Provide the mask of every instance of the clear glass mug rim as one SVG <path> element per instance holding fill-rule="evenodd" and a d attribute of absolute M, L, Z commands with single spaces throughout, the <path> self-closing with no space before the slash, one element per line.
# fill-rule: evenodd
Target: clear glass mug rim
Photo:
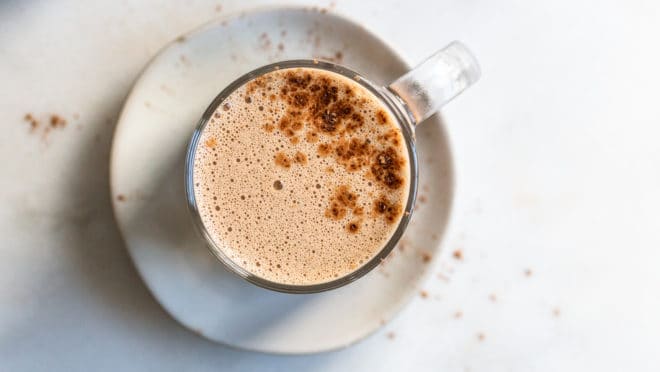
<path fill-rule="evenodd" d="M 285 293 L 316 293 L 341 287 L 358 279 L 372 270 L 381 263 L 394 248 L 401 238 L 412 216 L 418 183 L 418 163 L 414 135 L 414 126 L 432 113 L 426 112 L 422 115 L 415 111 L 417 107 L 401 97 L 407 88 L 412 88 L 413 84 L 407 84 L 404 79 L 418 69 L 413 69 L 387 87 L 379 86 L 355 71 L 335 63 L 313 59 L 299 59 L 278 62 L 260 67 L 245 74 L 230 84 L 217 95 L 203 114 L 194 131 L 186 153 L 185 166 L 185 189 L 187 202 L 195 227 L 203 237 L 210 250 L 229 270 L 251 283 L 264 288 Z M 333 280 L 316 284 L 302 285 L 289 284 L 271 281 L 258 276 L 243 268 L 226 255 L 215 243 L 203 222 L 197 207 L 194 190 L 194 158 L 201 134 L 216 110 L 231 93 L 251 80 L 273 71 L 293 68 L 312 68 L 337 73 L 351 79 L 365 88 L 382 102 L 395 117 L 403 135 L 410 163 L 410 178 L 408 196 L 404 210 L 396 230 L 387 242 L 374 257 L 351 273 Z M 452 98 L 444 99 L 442 103 L 448 102 Z M 396 83 L 405 83 L 397 88 Z"/>

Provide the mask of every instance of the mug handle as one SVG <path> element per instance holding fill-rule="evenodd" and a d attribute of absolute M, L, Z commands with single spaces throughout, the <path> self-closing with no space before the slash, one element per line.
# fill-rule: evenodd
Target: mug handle
<path fill-rule="evenodd" d="M 407 107 L 414 125 L 418 124 L 429 117 L 451 100 L 477 81 L 481 76 L 480 68 L 473 54 L 460 42 L 454 41 L 447 46 L 434 54 L 389 85 L 387 89 L 392 93 Z"/>

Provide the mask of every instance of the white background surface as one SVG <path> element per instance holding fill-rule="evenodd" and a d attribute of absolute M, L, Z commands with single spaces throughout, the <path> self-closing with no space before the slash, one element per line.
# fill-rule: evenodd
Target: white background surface
<path fill-rule="evenodd" d="M 513 1 L 359 2 L 337 1 L 335 11 L 354 17 L 398 48 L 409 61 L 417 61 L 453 39 L 464 40 L 481 60 L 483 77 L 479 84 L 444 110 L 455 157 L 457 196 L 443 254 L 434 271 L 451 277 L 448 283 L 433 276 L 424 286 L 430 297 L 415 299 L 391 324 L 365 341 L 343 351 L 303 357 L 282 357 L 231 350 L 204 340 L 173 322 L 150 296 L 128 258 L 111 213 L 108 185 L 108 158 L 114 124 L 124 98 L 141 69 L 164 43 L 216 16 L 254 6 L 230 2 L 194 1 L 190 2 L 124 1 L 86 2 L 0 1 L 0 160 L 0 370 L 122 370 L 495 371 L 657 371 L 660 367 L 660 275 L 656 268 L 660 260 L 660 108 L 657 90 L 660 85 L 660 3 L 653 1 Z M 51 112 L 69 118 L 69 125 L 42 138 L 22 118 L 29 111 L 45 122 Z M 451 257 L 456 248 L 465 253 L 462 262 Z"/>

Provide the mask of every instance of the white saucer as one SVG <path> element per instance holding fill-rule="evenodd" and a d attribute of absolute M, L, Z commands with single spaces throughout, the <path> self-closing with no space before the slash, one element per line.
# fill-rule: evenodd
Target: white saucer
<path fill-rule="evenodd" d="M 439 119 L 434 117 L 418 128 L 417 135 L 421 175 L 419 191 L 419 206 L 402 241 L 403 250 L 397 248 L 384 264 L 356 282 L 340 289 L 314 295 L 295 295 L 272 292 L 252 285 L 228 272 L 206 247 L 194 229 L 186 206 L 183 176 L 185 149 L 196 123 L 212 99 L 227 85 L 245 72 L 277 60 L 318 57 L 344 58 L 341 63 L 379 83 L 387 83 L 407 70 L 407 66 L 397 54 L 382 41 L 358 24 L 336 15 L 290 8 L 260 10 L 219 20 L 176 40 L 161 51 L 146 68 L 128 97 L 115 132 L 111 161 L 111 187 L 116 218 L 135 265 L 155 297 L 171 315 L 185 326 L 211 340 L 235 347 L 272 353 L 312 353 L 343 347 L 363 338 L 376 330 L 395 315 L 419 290 L 420 281 L 429 273 L 430 257 L 437 256 L 438 245 L 446 224 L 451 203 L 453 182 L 448 144 Z"/>

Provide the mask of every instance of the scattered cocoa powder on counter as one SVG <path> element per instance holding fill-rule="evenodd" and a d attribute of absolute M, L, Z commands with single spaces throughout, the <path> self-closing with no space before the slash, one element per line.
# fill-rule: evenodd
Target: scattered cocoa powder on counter
<path fill-rule="evenodd" d="M 266 32 L 263 32 L 259 37 L 258 41 L 260 49 L 265 50 L 270 49 L 272 42 L 269 36 Z"/>
<path fill-rule="evenodd" d="M 492 302 L 497 302 L 497 298 L 495 294 L 493 293 L 489 295 L 489 300 Z"/>
<path fill-rule="evenodd" d="M 452 255 L 454 259 L 458 260 L 462 260 L 463 258 L 463 253 L 461 249 L 456 249 L 453 253 Z"/>
<path fill-rule="evenodd" d="M 426 251 L 422 251 L 420 254 L 423 262 L 425 263 L 429 263 L 432 259 L 432 255 L 430 252 Z"/>
<path fill-rule="evenodd" d="M 54 114 L 50 116 L 50 126 L 53 128 L 62 128 L 66 126 L 67 125 L 67 121 L 58 115 Z"/>
<path fill-rule="evenodd" d="M 40 123 L 31 113 L 27 113 L 24 117 L 24 120 L 30 124 L 30 131 L 32 132 L 39 128 Z"/>
<path fill-rule="evenodd" d="M 532 275 L 532 270 L 528 268 L 529 269 L 525 269 L 524 274 L 527 277 L 531 277 Z"/>
<path fill-rule="evenodd" d="M 44 142 L 48 143 L 48 136 L 52 130 L 61 130 L 67 126 L 67 121 L 62 115 L 56 114 L 52 114 L 48 116 L 43 126 L 41 120 L 37 119 L 38 115 L 31 113 L 26 113 L 22 119 L 29 124 L 30 128 L 30 133 L 35 133 L 40 129 L 41 138 Z M 77 119 L 78 114 L 74 114 Z"/>
<path fill-rule="evenodd" d="M 122 202 L 126 201 L 126 197 L 122 194 L 118 194 L 116 198 L 117 198 L 117 201 Z"/>
<path fill-rule="evenodd" d="M 463 314 L 462 311 L 459 310 L 454 313 L 454 317 L 455 319 L 459 319 L 462 318 Z"/>
<path fill-rule="evenodd" d="M 314 57 L 317 59 L 333 63 L 340 64 L 343 62 L 343 58 L 344 58 L 343 52 L 337 50 L 333 56 L 321 55 Z M 320 43 L 320 39 L 314 41 L 316 42 Z"/>
<path fill-rule="evenodd" d="M 424 299 L 428 298 L 428 296 L 429 296 L 427 291 L 423 290 L 421 290 L 419 294 L 420 294 L 420 297 Z"/>
<path fill-rule="evenodd" d="M 394 332 L 388 332 L 386 336 L 387 336 L 387 338 L 391 340 L 395 339 L 396 336 Z"/>
<path fill-rule="evenodd" d="M 481 332 L 477 334 L 477 338 L 480 342 L 485 340 L 485 334 L 482 332 Z"/>

